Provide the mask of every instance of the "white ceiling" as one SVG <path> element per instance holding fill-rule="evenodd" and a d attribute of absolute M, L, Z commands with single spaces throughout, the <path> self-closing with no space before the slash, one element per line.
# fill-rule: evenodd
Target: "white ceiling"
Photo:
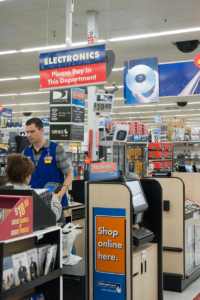
<path fill-rule="evenodd" d="M 99 38 L 106 40 L 112 38 L 189 28 L 200 27 L 199 17 L 200 13 L 200 0 L 91 0 L 74 0 L 73 29 L 73 42 L 85 42 L 87 37 L 87 10 L 95 10 L 99 11 Z M 48 8 L 48 0 L 13 0 L 13 1 L 0 1 L 0 51 L 18 50 L 53 45 L 65 44 L 65 26 L 66 0 L 49 0 L 49 10 Z M 112 42 L 108 42 L 107 48 L 114 49 L 116 56 L 115 68 L 123 68 L 125 60 L 156 56 L 158 57 L 159 63 L 175 61 L 193 60 L 200 48 L 190 54 L 185 54 L 178 51 L 172 42 L 185 40 L 200 39 L 200 31 L 198 32 L 179 34 L 135 40 Z M 196 104 L 191 104 L 177 112 L 167 110 L 166 107 L 173 107 L 177 105 L 163 105 L 177 102 L 177 98 L 161 98 L 158 105 L 150 106 L 142 105 L 125 107 L 122 87 L 115 94 L 115 98 L 123 98 L 114 102 L 114 110 L 111 116 L 115 120 L 132 120 L 137 118 L 151 126 L 154 122 L 153 117 L 157 112 L 162 116 L 167 116 L 162 120 L 167 121 L 169 115 L 185 115 L 189 125 L 200 123 L 200 96 L 179 98 L 178 101 L 196 102 Z M 0 102 L 6 107 L 13 109 L 13 117 L 18 118 L 22 117 L 22 111 L 33 111 L 32 116 L 39 116 L 49 115 L 49 94 L 19 95 L 23 93 L 39 92 L 39 78 L 23 80 L 0 81 Z M 6 55 L 0 55 L 0 79 L 7 78 L 39 75 L 38 59 L 39 51 L 24 53 L 18 53 Z M 112 72 L 108 80 L 108 86 L 115 81 L 119 86 L 123 86 L 123 71 Z M 1 96 L 5 94 L 19 94 L 12 96 Z M 37 103 L 33 105 L 26 105 L 29 103 Z M 53 33 L 55 30 L 55 38 Z"/>

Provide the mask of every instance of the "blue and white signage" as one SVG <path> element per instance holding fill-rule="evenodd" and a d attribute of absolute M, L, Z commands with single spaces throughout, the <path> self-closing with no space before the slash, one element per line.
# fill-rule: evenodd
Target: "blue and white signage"
<path fill-rule="evenodd" d="M 155 115 L 154 120 L 156 124 L 161 124 L 162 122 L 162 117 L 159 115 Z"/>

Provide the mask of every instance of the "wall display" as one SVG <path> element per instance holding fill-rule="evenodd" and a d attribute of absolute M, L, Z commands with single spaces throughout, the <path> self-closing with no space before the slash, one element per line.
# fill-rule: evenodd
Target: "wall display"
<path fill-rule="evenodd" d="M 68 89 L 57 91 L 51 91 L 50 96 L 50 123 L 51 121 L 50 128 L 50 140 L 65 141 L 84 141 L 84 125 L 80 126 L 77 126 L 73 123 L 84 124 L 85 100 L 85 90 L 78 88 L 71 88 L 73 89 Z"/>
<path fill-rule="evenodd" d="M 50 127 L 50 140 L 63 141 L 83 141 L 84 139 L 84 127 L 82 124 L 82 126 L 70 124 L 62 124 L 64 125 L 56 124 L 52 124 Z"/>
<path fill-rule="evenodd" d="M 72 106 L 72 122 L 75 123 L 84 123 L 84 110 L 85 112 L 84 108 L 83 108 L 76 106 Z"/>
<path fill-rule="evenodd" d="M 159 89 L 158 66 L 158 60 L 158 57 L 149 58 L 126 61 L 125 63 L 124 76 L 124 97 L 126 100 L 126 104 L 133 104 L 144 103 L 159 102 Z"/>
<path fill-rule="evenodd" d="M 187 61 L 183 62 L 179 62 L 175 63 L 163 64 L 159 65 L 159 79 L 160 93 L 160 97 L 173 96 L 187 96 L 196 94 L 200 94 L 200 72 L 199 68 L 195 65 L 194 61 Z"/>
<path fill-rule="evenodd" d="M 54 107 L 50 107 L 50 122 L 71 122 L 71 106 L 52 106 Z"/>
<path fill-rule="evenodd" d="M 76 141 L 84 141 L 84 125 L 80 126 L 81 125 L 71 125 L 71 140 Z"/>
<path fill-rule="evenodd" d="M 62 141 L 66 140 L 66 141 L 70 140 L 71 134 L 71 125 L 67 124 L 60 125 L 56 124 L 52 124 L 50 127 L 50 140 L 59 140 L 57 141 L 64 140 Z"/>
<path fill-rule="evenodd" d="M 85 90 L 78 88 L 72 88 L 71 91 L 71 99 L 72 99 L 71 101 L 73 105 L 85 106 Z"/>
<path fill-rule="evenodd" d="M 111 208 L 102 208 L 94 207 L 93 210 L 94 236 L 93 240 L 94 258 L 94 264 L 93 262 L 94 270 L 94 295 L 94 299 L 98 300 L 103 299 L 126 299 L 126 285 L 125 266 L 126 256 L 125 231 L 126 211 L 125 209 Z"/>
<path fill-rule="evenodd" d="M 86 47 L 77 49 L 67 49 L 54 52 L 41 53 L 39 58 L 40 80 L 40 89 L 48 89 L 46 90 L 55 89 L 60 87 L 81 86 L 86 86 L 95 85 L 99 83 L 106 83 L 106 66 L 105 45 L 94 45 Z"/>
<path fill-rule="evenodd" d="M 64 89 L 60 90 L 57 90 L 59 91 L 54 90 L 50 92 L 50 104 L 71 104 L 71 89 Z"/>

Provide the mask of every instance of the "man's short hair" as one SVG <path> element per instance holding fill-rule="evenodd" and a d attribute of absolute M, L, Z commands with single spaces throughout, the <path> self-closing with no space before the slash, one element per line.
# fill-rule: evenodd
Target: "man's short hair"
<path fill-rule="evenodd" d="M 35 125 L 35 128 L 36 126 L 39 130 L 43 128 L 44 126 L 43 122 L 38 118 L 33 118 L 29 119 L 26 123 L 26 126 L 29 126 L 33 124 Z"/>

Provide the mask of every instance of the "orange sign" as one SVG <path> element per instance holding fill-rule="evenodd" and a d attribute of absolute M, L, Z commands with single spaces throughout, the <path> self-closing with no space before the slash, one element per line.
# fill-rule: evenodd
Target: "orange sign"
<path fill-rule="evenodd" d="M 105 163 L 97 163 L 91 164 L 91 172 L 94 173 L 103 173 L 112 171 L 116 171 L 117 170 L 116 165 L 116 163 L 107 163 L 103 162 Z"/>
<path fill-rule="evenodd" d="M 125 274 L 125 218 L 121 217 L 109 217 L 97 216 L 96 219 L 96 271 L 123 274 Z"/>
<path fill-rule="evenodd" d="M 79 99 L 84 100 L 85 98 L 85 94 L 77 92 L 74 91 L 73 94 L 73 98 L 75 99 Z"/>

